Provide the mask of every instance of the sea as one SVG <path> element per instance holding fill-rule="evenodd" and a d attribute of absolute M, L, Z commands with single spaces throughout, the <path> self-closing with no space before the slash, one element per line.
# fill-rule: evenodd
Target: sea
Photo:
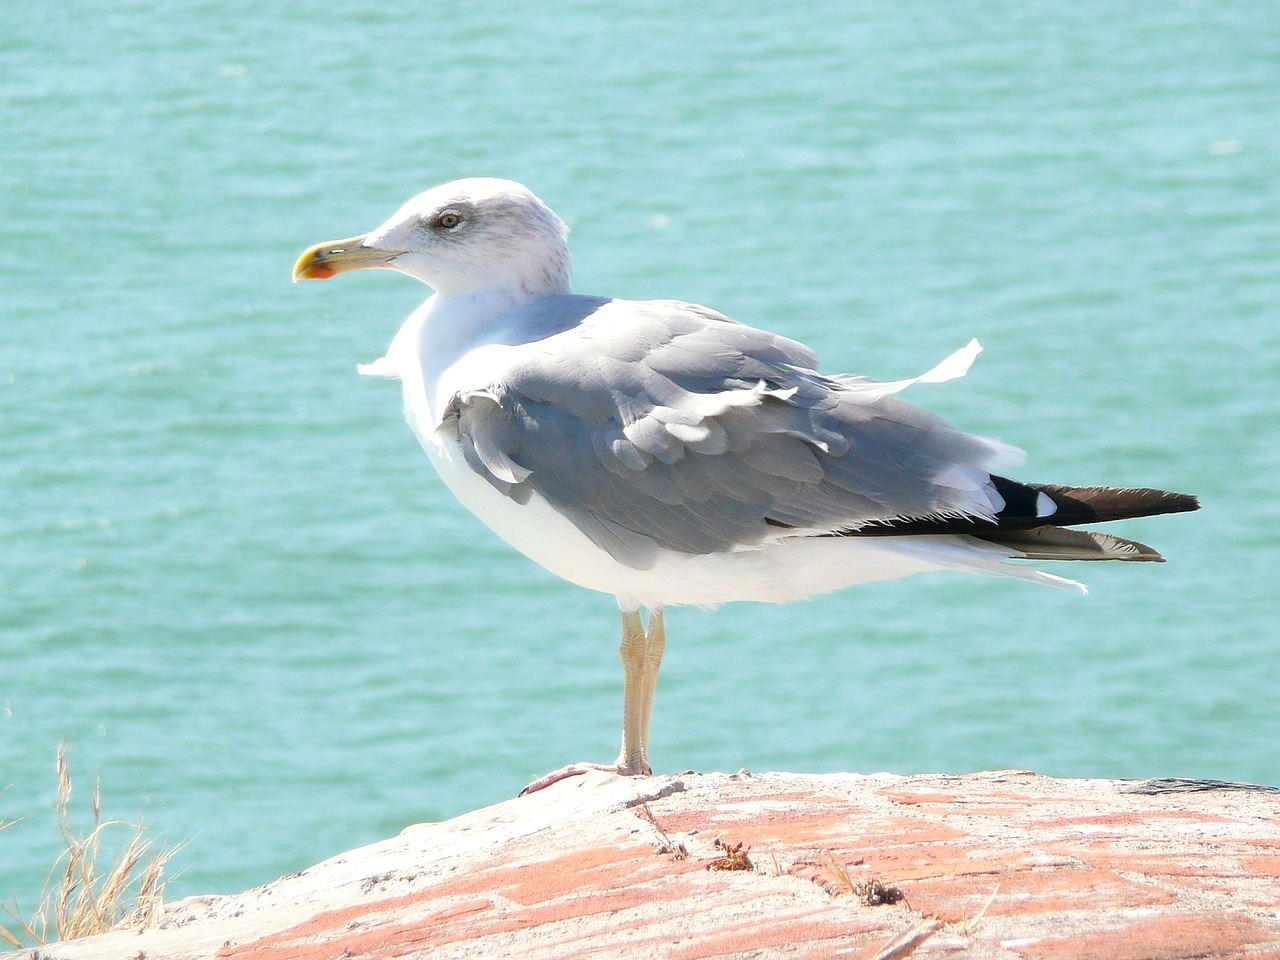
<path fill-rule="evenodd" d="M 1280 784 L 1280 27 L 1274 5 L 1246 0 L 1047 0 L 755 2 L 292 4 L 70 0 L 6 5 L 0 44 L 0 821 L 0 901 L 30 911 L 61 850 L 54 757 L 65 743 L 73 785 L 69 827 L 88 831 L 98 788 L 103 819 L 136 824 L 170 848 L 169 897 L 242 890 L 399 831 L 513 797 L 528 780 L 571 760 L 613 760 L 621 722 L 616 602 L 559 580 L 508 548 L 450 497 L 403 422 L 398 383 L 356 376 L 430 290 L 400 274 L 377 271 L 293 286 L 290 267 L 304 247 L 373 229 L 416 192 L 460 176 L 503 176 L 527 183 L 571 224 L 578 292 L 694 301 L 812 345 L 828 370 L 894 380 L 917 375 L 976 336 L 986 349 L 966 379 L 913 388 L 907 396 L 966 429 L 1024 447 L 1026 481 L 1161 487 L 1200 495 L 1202 512 L 1130 521 L 1115 530 L 1160 548 L 1167 564 L 1059 564 L 1091 594 L 947 573 L 865 586 L 791 605 L 672 609 L 651 741 L 656 770 L 962 772 L 1009 767 L 1084 778 L 1187 777 Z"/>

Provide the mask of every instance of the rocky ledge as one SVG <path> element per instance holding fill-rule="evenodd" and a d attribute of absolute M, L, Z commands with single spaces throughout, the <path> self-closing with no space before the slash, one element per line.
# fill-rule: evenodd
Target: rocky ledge
<path fill-rule="evenodd" d="M 442 823 L 411 826 L 399 836 L 349 853 L 240 895 L 190 898 L 170 906 L 159 929 L 117 932 L 39 949 L 47 960 L 209 958 L 228 960 L 328 960 L 358 957 L 680 958 L 741 957 L 901 958 L 906 956 L 1176 958 L 1231 956 L 1280 958 L 1280 790 L 1206 781 L 1058 780 L 1018 771 L 942 776 L 749 774 L 745 772 L 627 779 L 594 773 Z"/>

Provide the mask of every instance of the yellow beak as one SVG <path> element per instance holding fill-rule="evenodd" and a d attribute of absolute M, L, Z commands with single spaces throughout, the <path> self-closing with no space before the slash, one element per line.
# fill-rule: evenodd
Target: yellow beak
<path fill-rule="evenodd" d="M 394 256 L 385 251 L 375 250 L 361 245 L 368 235 L 361 235 L 346 239 L 321 243 L 306 250 L 295 263 L 292 276 L 294 282 L 304 279 L 327 279 L 338 274 L 359 269 L 385 267 Z"/>

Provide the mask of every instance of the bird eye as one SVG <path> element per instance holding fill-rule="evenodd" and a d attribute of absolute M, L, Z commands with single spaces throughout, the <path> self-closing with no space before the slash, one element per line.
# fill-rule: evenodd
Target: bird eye
<path fill-rule="evenodd" d="M 459 226 L 462 222 L 462 216 L 458 213 L 454 211 L 446 211 L 441 213 L 435 218 L 434 225 L 437 229 L 451 230 Z"/>

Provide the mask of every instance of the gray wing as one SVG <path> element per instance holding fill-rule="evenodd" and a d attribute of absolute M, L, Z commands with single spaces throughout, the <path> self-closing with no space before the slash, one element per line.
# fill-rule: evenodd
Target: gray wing
<path fill-rule="evenodd" d="M 736 323 L 706 308 L 671 301 L 600 301 L 568 327 L 520 347 L 513 361 L 486 386 L 453 396 L 439 429 L 457 438 L 470 466 L 503 494 L 523 502 L 535 490 L 617 560 L 638 569 L 650 567 L 662 547 L 695 555 L 757 544 L 786 527 L 803 534 L 848 531 L 874 520 L 936 516 L 992 516 L 1004 503 L 989 482 L 988 469 L 1012 448 L 955 430 L 936 416 L 897 399 L 863 378 L 828 378 L 817 373 L 815 355 L 796 342 Z M 528 326 L 548 328 L 545 316 L 579 308 L 584 298 L 556 297 L 539 304 Z"/>

